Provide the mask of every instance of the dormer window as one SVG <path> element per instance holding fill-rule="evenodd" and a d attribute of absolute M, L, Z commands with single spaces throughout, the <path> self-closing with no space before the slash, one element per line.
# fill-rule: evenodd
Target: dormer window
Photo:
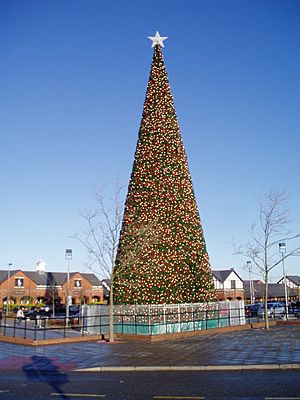
<path fill-rule="evenodd" d="M 22 277 L 16 277 L 15 280 L 15 285 L 13 285 L 17 288 L 23 288 L 24 286 L 24 278 Z"/>
<path fill-rule="evenodd" d="M 75 279 L 74 282 L 74 288 L 80 288 L 83 286 L 81 284 L 81 280 L 79 279 Z"/>

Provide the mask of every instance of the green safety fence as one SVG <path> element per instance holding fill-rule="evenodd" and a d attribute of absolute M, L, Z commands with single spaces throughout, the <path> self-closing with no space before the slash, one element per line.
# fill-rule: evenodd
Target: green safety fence
<path fill-rule="evenodd" d="M 177 323 L 169 323 L 145 324 L 125 323 L 119 324 L 115 324 L 115 333 L 147 335 L 169 334 L 170 333 L 185 332 L 205 330 L 208 329 L 225 327 L 229 326 L 229 322 L 227 318 L 221 318 L 219 319 L 214 319 L 198 321 L 193 321 Z"/>

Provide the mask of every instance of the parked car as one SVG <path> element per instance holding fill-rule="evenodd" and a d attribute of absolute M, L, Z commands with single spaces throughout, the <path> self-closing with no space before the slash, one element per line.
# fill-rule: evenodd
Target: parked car
<path fill-rule="evenodd" d="M 258 303 L 254 304 L 248 305 L 245 306 L 245 316 L 249 318 L 252 317 L 256 317 L 257 315 L 258 309 L 260 306 L 260 304 Z"/>
<path fill-rule="evenodd" d="M 72 305 L 70 306 L 69 307 L 69 316 L 76 315 L 74 314 L 79 314 L 80 310 L 80 306 L 78 305 Z"/>
<path fill-rule="evenodd" d="M 279 302 L 270 302 L 268 303 L 267 304 L 267 311 L 268 317 L 272 318 L 281 317 L 286 313 L 284 304 Z M 264 304 L 261 304 L 257 312 L 257 316 L 260 317 L 264 317 L 265 315 L 265 308 Z"/>
<path fill-rule="evenodd" d="M 300 301 L 298 300 L 294 301 L 292 301 L 290 305 L 290 311 L 296 318 L 300 318 Z"/>
<path fill-rule="evenodd" d="M 295 318 L 296 316 L 299 320 L 300 318 L 300 306 L 299 308 L 295 308 L 294 311 Z"/>
<path fill-rule="evenodd" d="M 24 315 L 26 319 L 35 320 L 38 318 L 45 319 L 51 317 L 51 312 L 49 311 L 35 309 L 24 313 Z"/>

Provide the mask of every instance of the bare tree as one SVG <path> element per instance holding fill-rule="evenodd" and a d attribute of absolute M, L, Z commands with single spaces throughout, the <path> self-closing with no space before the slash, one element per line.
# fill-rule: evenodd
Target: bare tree
<path fill-rule="evenodd" d="M 283 241 L 285 242 L 299 237 L 300 234 L 295 235 L 291 235 L 288 226 L 290 222 L 288 218 L 288 211 L 285 206 L 287 198 L 285 191 L 275 190 L 271 190 L 262 198 L 258 199 L 259 209 L 259 214 L 258 223 L 252 223 L 250 230 L 250 239 L 248 243 L 244 244 L 234 244 L 234 254 L 246 257 L 252 261 L 256 270 L 263 278 L 265 285 L 264 302 L 265 328 L 269 329 L 267 306 L 268 293 L 269 273 L 285 259 L 294 255 L 298 255 L 300 251 L 300 247 L 294 248 L 287 253 L 283 257 L 279 257 L 278 250 L 278 244 Z"/>
<path fill-rule="evenodd" d="M 82 212 L 81 214 L 87 225 L 87 229 L 81 233 L 71 236 L 80 242 L 86 250 L 88 255 L 88 267 L 93 270 L 96 270 L 106 276 L 110 281 L 109 308 L 109 341 L 114 341 L 113 324 L 113 275 L 117 250 L 122 221 L 123 210 L 122 193 L 122 187 L 118 184 L 115 185 L 114 197 L 112 200 L 112 207 L 108 208 L 105 203 L 102 190 L 97 190 L 95 195 L 98 207 L 93 211 Z"/>

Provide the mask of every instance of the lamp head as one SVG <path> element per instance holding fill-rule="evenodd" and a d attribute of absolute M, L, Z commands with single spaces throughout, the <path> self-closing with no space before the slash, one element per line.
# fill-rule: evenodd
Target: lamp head
<path fill-rule="evenodd" d="M 72 258 L 72 249 L 66 249 L 65 254 L 65 259 L 67 260 L 71 260 Z"/>
<path fill-rule="evenodd" d="M 286 252 L 286 243 L 282 242 L 280 242 L 279 245 L 279 251 L 282 255 L 283 254 Z"/>

